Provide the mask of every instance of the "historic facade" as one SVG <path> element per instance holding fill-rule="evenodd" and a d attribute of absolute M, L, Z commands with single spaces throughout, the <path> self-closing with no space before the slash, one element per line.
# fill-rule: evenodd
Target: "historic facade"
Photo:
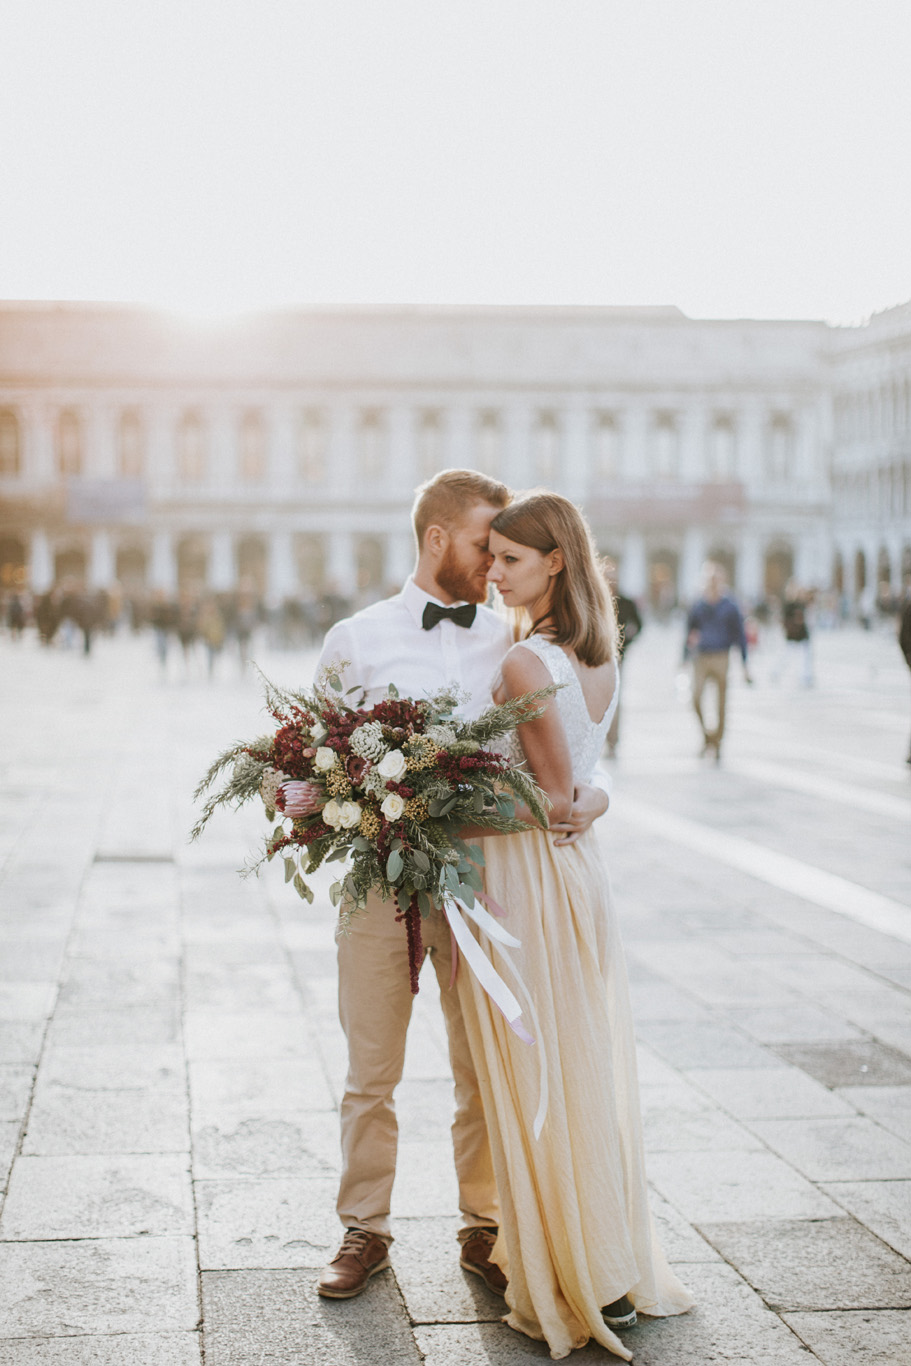
<path fill-rule="evenodd" d="M 546 483 L 584 506 L 603 549 L 616 559 L 624 591 L 660 607 L 692 595 L 704 557 L 722 558 L 740 595 L 755 600 L 779 591 L 788 578 L 858 594 L 883 575 L 897 588 L 911 561 L 911 306 L 877 316 L 865 328 L 833 329 L 820 322 L 691 320 L 674 308 L 462 308 L 293 311 L 205 325 L 135 306 L 0 304 L 0 571 L 4 584 L 23 583 L 38 592 L 67 577 L 101 589 L 118 582 L 129 592 L 249 586 L 271 603 L 325 592 L 369 596 L 401 582 L 414 561 L 408 516 L 415 484 L 447 465 L 474 465 L 519 488 Z"/>

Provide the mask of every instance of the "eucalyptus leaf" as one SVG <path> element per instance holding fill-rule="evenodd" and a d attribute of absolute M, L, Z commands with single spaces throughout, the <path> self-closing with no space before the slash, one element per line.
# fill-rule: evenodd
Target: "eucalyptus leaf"
<path fill-rule="evenodd" d="M 387 860 L 386 871 L 386 875 L 389 882 L 393 883 L 397 880 L 401 873 L 404 865 L 402 856 L 399 849 L 392 849 Z"/>
<path fill-rule="evenodd" d="M 485 858 L 482 847 L 478 845 L 469 845 L 468 850 L 468 855 L 472 862 L 481 867 L 485 866 Z"/>
<path fill-rule="evenodd" d="M 424 851 L 417 849 L 412 854 L 414 865 L 423 872 L 429 872 L 431 867 L 430 860 Z"/>
<path fill-rule="evenodd" d="M 287 857 L 283 859 L 284 865 L 284 880 L 286 884 L 294 877 L 296 870 L 295 862 L 293 858 Z"/>
<path fill-rule="evenodd" d="M 349 851 L 347 845 L 342 845 L 331 852 L 326 858 L 325 862 L 338 861 L 343 860 L 347 855 Z"/>
<path fill-rule="evenodd" d="M 418 890 L 417 894 L 420 913 L 422 918 L 426 919 L 430 914 L 432 904 L 431 899 L 425 890 Z"/>

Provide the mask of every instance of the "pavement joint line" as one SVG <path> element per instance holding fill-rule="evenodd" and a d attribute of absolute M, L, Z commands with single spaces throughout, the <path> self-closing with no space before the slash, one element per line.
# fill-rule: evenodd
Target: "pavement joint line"
<path fill-rule="evenodd" d="M 678 815 L 624 794 L 616 815 L 671 841 L 684 846 L 812 903 L 907 943 L 911 943 L 911 907 L 862 886 L 848 879 L 746 839 Z"/>

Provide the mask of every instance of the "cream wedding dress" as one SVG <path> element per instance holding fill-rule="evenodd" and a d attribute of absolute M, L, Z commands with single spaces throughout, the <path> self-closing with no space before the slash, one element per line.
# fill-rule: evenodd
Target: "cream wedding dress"
<path fill-rule="evenodd" d="M 627 1294 L 640 1314 L 663 1316 L 685 1312 L 694 1301 L 669 1267 L 656 1239 L 648 1204 L 639 1104 L 634 1036 L 624 957 L 597 834 L 591 829 L 572 845 L 555 848 L 553 835 L 536 829 L 521 834 L 484 840 L 486 891 L 508 914 L 504 924 L 522 946 L 504 950 L 530 992 L 535 1012 L 522 1017 L 538 1041 L 532 1047 L 518 1039 L 469 970 L 458 973 L 460 998 L 487 1116 L 501 1207 L 500 1232 L 492 1256 L 508 1276 L 508 1325 L 546 1343 L 556 1360 L 593 1338 L 627 1361 L 633 1355 L 603 1320 L 600 1309 Z M 579 679 L 564 650 L 540 635 L 522 642 L 537 654 L 562 689 L 555 695 L 572 757 L 575 782 L 590 781 L 617 703 L 617 692 L 600 722 L 590 720 Z M 539 1139 L 532 1132 L 541 1089 L 541 1052 L 546 1063 L 548 1106 Z M 479 933 L 485 951 L 508 983 L 516 980 L 498 945 Z"/>

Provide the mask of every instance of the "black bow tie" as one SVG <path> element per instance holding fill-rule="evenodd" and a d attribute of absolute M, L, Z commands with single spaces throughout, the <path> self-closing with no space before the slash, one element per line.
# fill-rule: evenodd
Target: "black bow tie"
<path fill-rule="evenodd" d="M 433 602 L 428 601 L 425 606 L 422 619 L 422 626 L 425 631 L 429 631 L 439 622 L 443 620 L 453 621 L 456 625 L 467 628 L 471 627 L 475 618 L 477 609 L 476 604 L 466 604 L 461 606 L 449 608 L 443 607 Z"/>

